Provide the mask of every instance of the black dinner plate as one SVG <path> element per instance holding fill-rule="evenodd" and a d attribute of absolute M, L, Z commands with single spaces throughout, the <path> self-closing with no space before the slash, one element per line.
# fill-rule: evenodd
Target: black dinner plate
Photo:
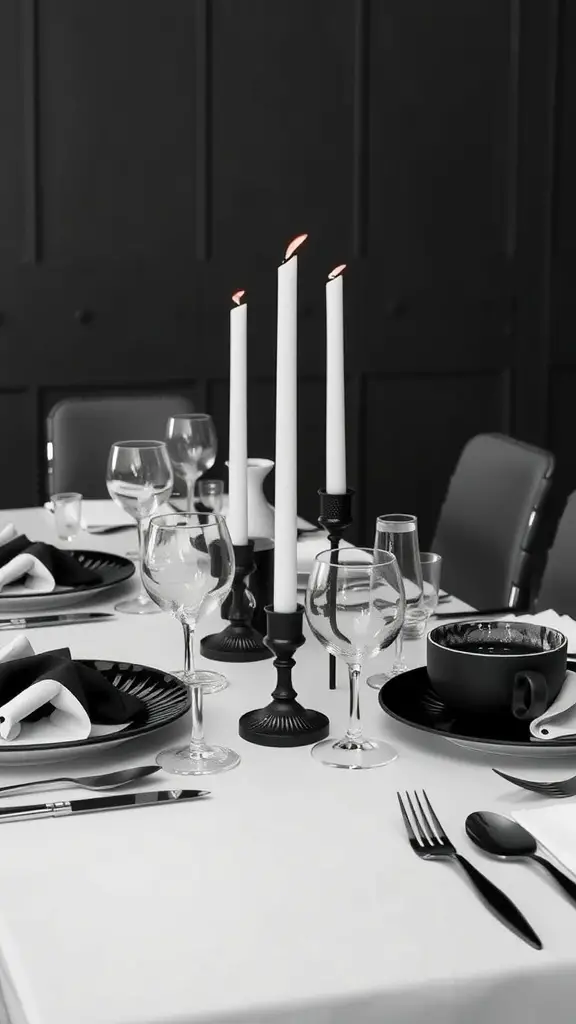
<path fill-rule="evenodd" d="M 450 708 L 437 696 L 432 687 L 425 666 L 394 676 L 382 686 L 378 696 L 380 706 L 388 715 L 404 724 L 425 732 L 443 736 L 453 741 L 479 749 L 483 746 L 501 748 L 503 752 L 528 752 L 532 755 L 538 750 L 547 750 L 563 748 L 576 752 L 576 738 L 572 737 L 553 740 L 535 740 L 530 738 L 529 724 L 519 720 L 486 714 L 471 715 Z M 568 668 L 576 671 L 576 663 L 568 663 Z"/>
<path fill-rule="evenodd" d="M 116 743 L 141 736 L 171 724 L 187 712 L 191 705 L 191 690 L 170 673 L 133 663 L 88 659 L 75 659 L 81 664 L 98 671 L 120 690 L 139 698 L 145 706 L 145 714 L 136 721 L 128 724 L 125 729 L 105 735 L 78 740 L 41 744 L 15 744 L 5 743 L 0 746 L 0 764 L 3 755 L 83 747 L 88 748 Z"/>
<path fill-rule="evenodd" d="M 25 594 L 12 595 L 8 587 L 0 592 L 0 601 L 10 602 L 19 601 L 31 602 L 50 599 L 59 595 L 70 595 L 96 593 L 117 585 L 131 578 L 136 570 L 134 564 L 130 559 L 114 554 L 105 553 L 91 550 L 72 550 L 64 552 L 77 560 L 80 565 L 97 573 L 99 577 L 92 582 L 70 586 L 56 585 L 51 592 L 35 592 L 31 591 Z"/>

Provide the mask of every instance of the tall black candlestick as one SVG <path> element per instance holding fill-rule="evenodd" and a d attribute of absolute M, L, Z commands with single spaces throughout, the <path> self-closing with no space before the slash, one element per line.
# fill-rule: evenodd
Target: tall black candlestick
<path fill-rule="evenodd" d="M 338 549 L 342 535 L 352 522 L 352 499 L 355 492 L 351 488 L 342 494 L 331 494 L 320 488 L 318 492 L 320 499 L 320 514 L 318 518 L 319 524 L 327 531 L 331 550 L 334 551 Z M 335 587 L 337 570 L 335 565 L 330 568 L 328 601 L 331 623 L 334 627 L 336 613 L 335 602 L 336 594 Z M 329 689 L 336 689 L 336 660 L 333 655 L 329 655 Z"/>
<path fill-rule="evenodd" d="M 231 594 L 222 607 L 222 617 L 229 620 L 229 625 L 219 633 L 206 636 L 202 639 L 200 647 L 202 655 L 208 659 L 227 662 L 249 662 L 267 659 L 272 656 L 270 650 L 265 646 L 261 634 L 251 625 L 254 611 L 254 599 L 248 588 L 248 580 L 255 568 L 254 557 L 254 542 L 250 539 L 246 545 L 234 545 L 235 571 Z"/>

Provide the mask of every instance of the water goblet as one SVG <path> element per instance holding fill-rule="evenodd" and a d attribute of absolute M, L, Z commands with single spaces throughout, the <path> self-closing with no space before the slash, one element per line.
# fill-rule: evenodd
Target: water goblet
<path fill-rule="evenodd" d="M 316 744 L 311 751 L 313 757 L 325 765 L 351 769 L 367 769 L 386 765 L 398 757 L 395 749 L 387 743 L 364 736 L 360 716 L 360 677 L 364 663 L 390 645 L 401 630 L 404 619 L 405 600 L 402 579 L 395 556 L 390 552 L 364 548 L 343 548 L 336 551 L 324 551 L 317 555 L 308 581 L 305 609 L 308 622 L 314 635 L 330 653 L 344 660 L 348 666 L 350 691 L 350 719 L 345 736 L 339 740 L 329 738 Z"/>
<path fill-rule="evenodd" d="M 170 417 L 167 425 L 166 442 L 169 455 L 174 467 L 183 478 L 186 485 L 186 510 L 189 515 L 194 509 L 194 497 L 196 482 L 203 473 L 214 465 L 217 452 L 217 435 L 211 416 L 204 413 L 190 413 Z"/>
<path fill-rule="evenodd" d="M 423 584 L 418 539 L 417 516 L 405 514 L 389 514 L 378 517 L 376 527 L 375 550 L 391 551 L 396 557 L 404 585 L 406 604 L 404 624 L 396 639 L 393 664 L 390 671 L 370 676 L 366 682 L 373 688 L 378 689 L 390 678 L 407 670 L 408 666 L 404 656 L 404 639 L 416 639 L 423 636 L 427 618 L 427 612 L 423 603 Z"/>
<path fill-rule="evenodd" d="M 107 488 L 112 499 L 133 517 L 137 522 L 140 559 L 140 591 L 137 597 L 123 600 L 114 606 L 116 611 L 132 614 L 147 614 L 156 613 L 160 610 L 148 596 L 142 584 L 142 555 L 145 531 L 145 523 L 171 495 L 173 484 L 173 471 L 164 442 L 153 440 L 129 440 L 114 443 L 109 452 L 106 478 Z"/>
<path fill-rule="evenodd" d="M 205 694 L 217 692 L 229 686 L 227 678 L 219 673 L 194 667 L 194 635 L 199 618 L 218 607 L 228 595 L 234 578 L 234 551 L 224 517 L 209 513 L 181 513 L 155 517 L 150 523 L 143 567 L 143 583 L 150 597 L 162 610 L 171 612 L 182 625 L 184 640 L 184 670 L 173 673 L 187 685 L 195 687 L 201 686 Z"/>

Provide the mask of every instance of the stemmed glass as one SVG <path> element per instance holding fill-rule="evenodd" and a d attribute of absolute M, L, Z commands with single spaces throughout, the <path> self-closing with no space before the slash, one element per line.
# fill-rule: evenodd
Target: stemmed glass
<path fill-rule="evenodd" d="M 166 442 L 170 458 L 174 466 L 185 480 L 187 493 L 187 514 L 193 512 L 195 485 L 199 477 L 214 465 L 217 452 L 217 435 L 211 416 L 204 413 L 195 413 L 174 416 L 170 417 L 167 425 Z"/>
<path fill-rule="evenodd" d="M 343 548 L 338 551 L 324 551 L 317 555 L 308 582 L 305 607 L 307 620 L 316 638 L 334 655 L 343 659 L 348 665 L 350 689 L 350 714 L 348 730 L 341 740 L 327 739 L 316 744 L 311 751 L 313 757 L 326 765 L 354 769 L 365 769 L 386 765 L 396 758 L 398 752 L 386 742 L 364 737 L 361 724 L 359 697 L 360 676 L 364 662 L 390 645 L 401 630 L 404 619 L 405 600 L 402 579 L 396 559 L 392 553 L 364 548 Z"/>
<path fill-rule="evenodd" d="M 187 747 L 160 752 L 156 762 L 170 773 L 200 775 L 222 771 L 235 767 L 240 761 L 239 754 L 225 747 L 207 745 L 204 738 L 203 723 L 203 694 L 207 690 L 206 677 L 213 674 L 194 670 L 193 655 L 194 632 L 200 617 L 218 607 L 230 591 L 234 575 L 234 551 L 224 517 L 214 514 L 193 513 L 158 516 L 151 520 L 143 561 L 143 580 L 148 593 L 161 609 L 172 613 L 182 624 L 185 641 L 185 672 L 178 675 L 192 690 L 192 731 L 190 743 Z"/>
<path fill-rule="evenodd" d="M 173 486 L 173 471 L 164 442 L 153 440 L 129 440 L 113 443 L 109 453 L 106 478 L 108 492 L 114 501 L 123 508 L 137 521 L 141 570 L 145 523 L 171 495 Z M 140 592 L 137 597 L 123 600 L 114 607 L 116 611 L 133 614 L 145 614 L 156 613 L 160 610 L 148 597 L 144 589 L 141 576 Z"/>
<path fill-rule="evenodd" d="M 406 605 L 404 624 L 396 639 L 393 665 L 390 671 L 371 676 L 366 680 L 369 686 L 378 690 L 390 678 L 407 670 L 408 666 L 404 657 L 404 639 L 417 639 L 423 635 L 427 617 L 427 612 L 423 603 L 423 582 L 419 548 L 416 516 L 405 514 L 390 514 L 378 517 L 376 526 L 375 551 L 389 551 L 395 555 L 404 585 Z"/>

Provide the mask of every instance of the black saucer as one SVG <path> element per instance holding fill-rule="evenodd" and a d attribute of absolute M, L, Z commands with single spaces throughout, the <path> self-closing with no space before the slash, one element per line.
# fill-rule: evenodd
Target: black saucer
<path fill-rule="evenodd" d="M 576 737 L 551 740 L 532 740 L 528 723 L 514 719 L 486 714 L 468 715 L 449 708 L 433 691 L 425 666 L 401 674 L 390 679 L 380 690 L 378 698 L 381 707 L 388 715 L 404 724 L 426 732 L 443 736 L 457 742 L 476 747 L 489 746 L 514 748 L 510 752 L 534 751 L 543 748 L 571 748 L 576 754 Z M 568 668 L 576 671 L 576 663 L 568 663 Z"/>

